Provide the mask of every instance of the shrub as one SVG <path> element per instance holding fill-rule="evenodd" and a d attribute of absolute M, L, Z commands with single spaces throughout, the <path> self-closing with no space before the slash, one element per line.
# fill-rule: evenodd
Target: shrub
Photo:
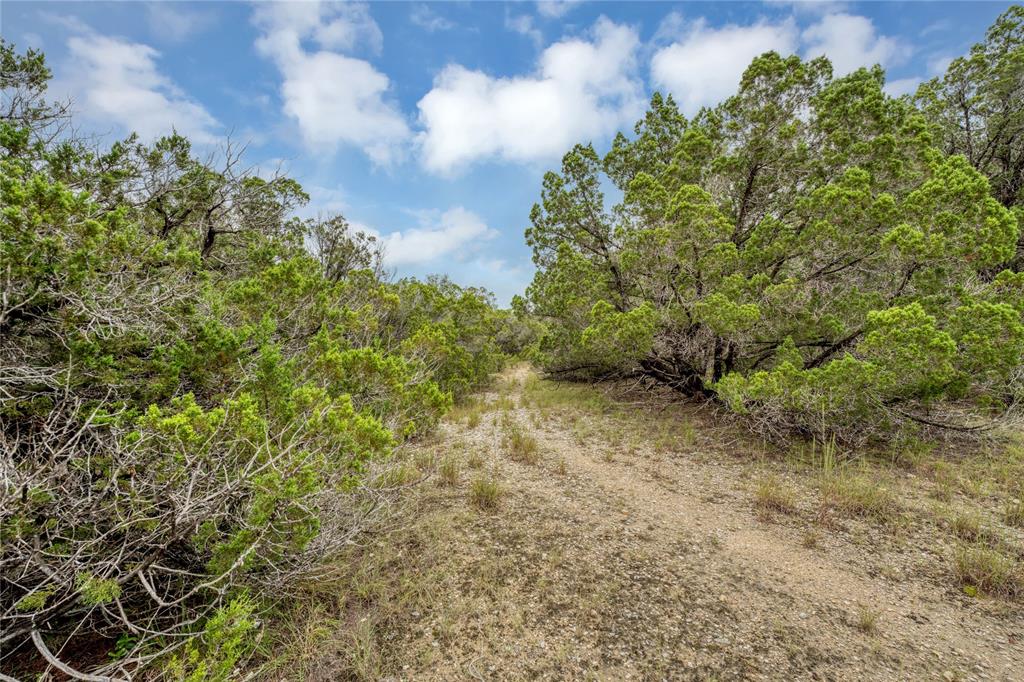
<path fill-rule="evenodd" d="M 176 134 L 145 145 L 133 136 L 99 152 L 53 130 L 65 114 L 43 101 L 49 73 L 40 54 L 19 55 L 2 42 L 4 101 L 18 109 L 0 121 L 0 323 L 0 495 L 0 645 L 6 651 L 30 642 L 48 657 L 47 643 L 59 637 L 122 636 L 116 657 L 90 674 L 133 678 L 141 667 L 160 661 L 179 679 L 227 679 L 257 627 L 251 604 L 287 595 L 290 584 L 357 533 L 387 498 L 379 489 L 368 501 L 367 478 L 397 443 L 429 430 L 459 397 L 497 368 L 505 357 L 492 339 L 504 319 L 484 290 L 460 287 L 445 279 L 384 281 L 379 248 L 372 239 L 353 232 L 342 217 L 302 221 L 289 215 L 308 198 L 294 180 L 237 173 L 238 160 L 228 149 L 219 164 L 195 159 L 188 140 Z"/>

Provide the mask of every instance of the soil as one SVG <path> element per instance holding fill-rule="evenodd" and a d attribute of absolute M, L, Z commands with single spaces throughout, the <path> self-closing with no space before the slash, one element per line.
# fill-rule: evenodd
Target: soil
<path fill-rule="evenodd" d="M 521 365 L 508 372 L 500 390 L 482 396 L 483 402 L 505 407 L 485 411 L 476 426 L 456 420 L 443 424 L 437 439 L 417 446 L 421 456 L 458 458 L 462 468 L 458 484 L 425 483 L 415 505 L 417 521 L 431 526 L 433 545 L 391 565 L 429 583 L 422 599 L 378 627 L 379 665 L 384 678 L 416 680 L 1024 680 L 1024 606 L 1017 600 L 966 595 L 950 574 L 951 541 L 925 519 L 928 484 L 907 472 L 899 482 L 903 515 L 894 522 L 824 515 L 810 476 L 801 476 L 758 452 L 757 444 L 736 434 L 736 428 L 694 406 L 683 406 L 667 415 L 655 406 L 618 407 L 615 421 L 637 438 L 608 437 L 609 414 L 585 407 L 538 407 L 522 397 L 531 369 Z M 767 471 L 798 492 L 792 513 L 774 513 L 758 507 L 752 490 Z M 536 438 L 541 458 L 533 464 L 512 459 L 502 438 L 503 422 L 516 421 Z M 497 481 L 502 491 L 497 508 L 482 511 L 470 502 L 469 487 L 481 476 Z M 649 443 L 667 421 L 690 424 L 693 436 L 657 450 Z M 324 663 L 313 677 L 336 680 L 338 669 Z M 482 458 L 473 469 L 470 454 Z"/>

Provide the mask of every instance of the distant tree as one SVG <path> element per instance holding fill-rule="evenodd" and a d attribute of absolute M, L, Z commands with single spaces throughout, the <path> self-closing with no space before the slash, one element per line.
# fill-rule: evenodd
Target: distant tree
<path fill-rule="evenodd" d="M 687 122 L 670 99 L 655 95 L 632 140 L 620 134 L 604 159 L 589 146 L 577 146 L 564 157 L 561 173 L 547 173 L 526 234 L 538 271 L 528 293 L 531 309 L 548 324 L 541 346 L 547 371 L 559 376 L 600 377 L 629 374 L 649 377 L 687 394 L 713 398 L 750 417 L 755 428 L 778 434 L 794 430 L 856 439 L 884 435 L 902 422 L 959 425 L 963 407 L 991 416 L 1002 413 L 1021 397 L 1021 360 L 1024 353 L 1024 275 L 992 272 L 1015 254 L 1019 226 L 1008 208 L 991 195 L 988 179 L 960 156 L 949 156 L 933 146 L 928 124 L 911 102 L 886 96 L 883 71 L 876 67 L 834 79 L 826 59 L 807 61 L 768 53 L 755 59 L 743 75 L 738 94 Z M 604 201 L 602 174 L 623 198 L 611 208 Z"/>
<path fill-rule="evenodd" d="M 1016 211 L 1019 220 L 1024 224 L 1024 7 L 1015 4 L 1002 14 L 988 30 L 984 41 L 973 46 L 968 55 L 952 60 L 944 76 L 922 83 L 915 98 L 934 130 L 937 143 L 946 154 L 961 154 L 990 180 L 993 194 L 1003 205 Z M 1016 258 L 1017 269 L 1024 264 L 1024 242 Z"/>

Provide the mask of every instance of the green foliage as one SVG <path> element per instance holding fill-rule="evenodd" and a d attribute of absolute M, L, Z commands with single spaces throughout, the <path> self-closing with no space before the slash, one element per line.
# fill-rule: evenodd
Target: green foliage
<path fill-rule="evenodd" d="M 255 606 L 251 599 L 243 595 L 232 600 L 215 612 L 207 621 L 200 638 L 188 642 L 182 654 L 173 656 L 168 663 L 166 671 L 170 678 L 182 682 L 222 682 L 236 678 L 235 666 L 255 647 L 258 622 L 254 616 Z"/>
<path fill-rule="evenodd" d="M 78 573 L 77 580 L 76 578 L 79 593 L 84 604 L 91 606 L 110 604 L 121 595 L 121 586 L 116 580 L 100 578 L 87 572 Z"/>
<path fill-rule="evenodd" d="M 389 281 L 384 278 L 380 250 L 372 238 L 353 232 L 342 217 L 303 221 L 290 216 L 308 197 L 293 179 L 239 174 L 231 151 L 218 165 L 197 159 L 188 140 L 175 134 L 145 145 L 135 135 L 100 152 L 65 136 L 46 134 L 66 113 L 42 100 L 49 74 L 41 54 L 18 55 L 6 41 L 0 45 L 1 85 L 17 105 L 0 120 L 0 350 L 6 367 L 0 387 L 0 421 L 12 460 L 4 463 L 2 566 L 19 566 L 18 573 L 0 577 L 0 622 L 7 637 L 26 639 L 33 628 L 52 633 L 86 633 L 122 617 L 121 632 L 143 622 L 149 627 L 105 671 L 166 645 L 205 624 L 201 642 L 186 645 L 172 666 L 178 679 L 227 679 L 257 627 L 248 600 L 221 601 L 241 587 L 260 598 L 276 589 L 281 576 L 300 576 L 358 529 L 362 487 L 370 470 L 402 441 L 430 430 L 457 398 L 470 392 L 530 340 L 529 329 L 509 331 L 502 345 L 494 339 L 517 320 L 512 312 L 496 310 L 491 294 L 442 279 Z"/>
<path fill-rule="evenodd" d="M 632 138 L 620 134 L 603 159 L 589 146 L 577 146 L 564 157 L 561 172 L 547 174 L 526 235 L 539 271 L 528 291 L 528 309 L 545 323 L 537 358 L 556 376 L 598 377 L 644 374 L 686 393 L 713 396 L 749 418 L 752 425 L 773 435 L 795 430 L 850 438 L 887 437 L 907 419 L 943 424 L 945 408 L 958 401 L 956 414 L 997 415 L 1019 396 L 1024 279 L 1000 268 L 1014 257 L 1020 230 L 1017 217 L 992 191 L 989 180 L 972 160 L 945 154 L 934 126 L 907 98 L 893 99 L 884 93 L 884 73 L 877 67 L 834 79 L 827 59 L 806 60 L 768 53 L 753 60 L 733 98 L 686 121 L 671 99 L 656 95 Z M 991 30 L 989 39 L 1018 44 L 1020 12 L 1015 7 Z M 603 174 L 621 193 L 621 202 L 608 208 L 601 191 Z M 1017 63 L 1002 53 L 993 62 Z"/>
<path fill-rule="evenodd" d="M 1005 11 L 988 30 L 984 41 L 973 46 L 968 55 L 954 59 L 944 75 L 922 84 L 915 97 L 933 130 L 936 142 L 946 153 L 962 155 L 990 180 L 994 197 L 1006 207 L 1021 207 L 1024 203 L 1024 113 L 1020 106 L 1024 93 L 1024 8 L 1016 4 Z"/>

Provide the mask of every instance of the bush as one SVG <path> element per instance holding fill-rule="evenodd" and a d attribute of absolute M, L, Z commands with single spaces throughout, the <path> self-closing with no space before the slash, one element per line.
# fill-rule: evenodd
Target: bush
<path fill-rule="evenodd" d="M 890 437 L 901 424 L 965 427 L 1002 414 L 1022 396 L 1020 368 L 1024 359 L 1024 274 L 1002 269 L 1015 255 L 1019 230 L 1016 216 L 992 196 L 988 179 L 962 157 L 944 155 L 923 116 L 909 100 L 887 97 L 879 67 L 834 79 L 829 62 L 765 53 L 748 66 L 736 95 L 686 121 L 671 98 L 655 94 L 632 139 L 620 134 L 603 158 L 590 146 L 577 146 L 564 157 L 560 173 L 547 173 L 526 234 L 538 271 L 528 291 L 530 309 L 546 323 L 538 354 L 548 372 L 557 377 L 599 378 L 629 375 L 652 378 L 685 394 L 711 397 L 747 418 L 752 427 L 771 436 L 797 432 L 849 440 Z M 607 207 L 600 187 L 607 180 L 621 192 L 621 203 Z"/>
<path fill-rule="evenodd" d="M 0 259 L 6 271 L 0 285 L 0 502 L 0 644 L 6 652 L 31 641 L 43 656 L 62 638 L 102 636 L 119 640 L 118 657 L 92 673 L 130 677 L 147 664 L 164 663 L 175 679 L 226 679 L 256 633 L 256 605 L 287 595 L 293 582 L 357 533 L 386 496 L 366 493 L 367 477 L 400 441 L 429 430 L 453 403 L 499 366 L 505 357 L 492 339 L 505 318 L 486 291 L 461 288 L 444 279 L 387 281 L 381 277 L 380 250 L 371 238 L 352 232 L 342 217 L 303 221 L 288 216 L 308 198 L 293 180 L 235 173 L 237 159 L 229 148 L 218 167 L 194 158 L 188 141 L 176 134 L 146 146 L 133 137 L 99 153 L 52 131 L 64 114 L 43 101 L 48 72 L 40 54 L 19 55 L 3 42 L 5 100 L 22 107 L 0 123 Z"/>

